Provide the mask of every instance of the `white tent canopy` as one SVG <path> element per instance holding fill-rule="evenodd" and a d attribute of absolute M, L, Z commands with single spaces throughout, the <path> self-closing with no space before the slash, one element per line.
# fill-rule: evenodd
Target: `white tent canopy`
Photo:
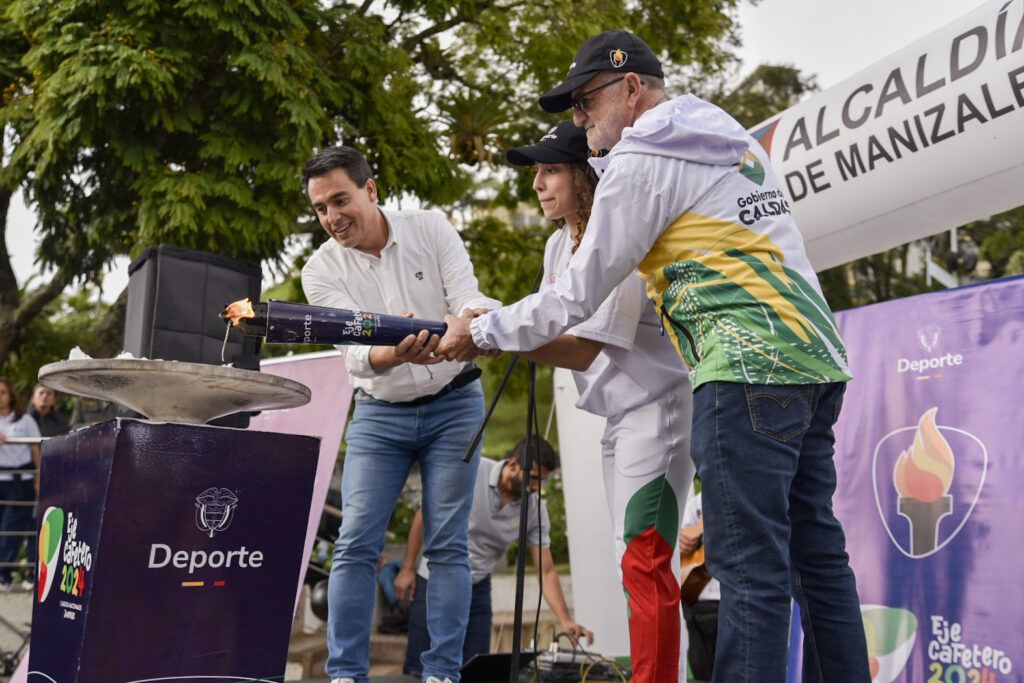
<path fill-rule="evenodd" d="M 806 100 L 751 130 L 765 147 L 787 193 L 791 209 L 805 237 L 809 257 L 817 270 L 830 267 L 1005 211 L 1024 204 L 1024 3 L 995 0 L 829 89 Z"/>

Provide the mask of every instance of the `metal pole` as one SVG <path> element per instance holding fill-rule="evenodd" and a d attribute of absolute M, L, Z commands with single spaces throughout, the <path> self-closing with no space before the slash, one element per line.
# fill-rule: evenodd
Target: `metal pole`
<path fill-rule="evenodd" d="M 536 378 L 536 364 L 530 360 L 529 365 L 530 382 L 527 415 L 526 446 L 522 466 L 523 474 L 520 504 L 519 538 L 518 543 L 512 653 L 509 683 L 518 683 L 521 662 L 522 640 L 524 585 L 530 489 L 530 481 L 537 436 L 534 432 L 535 392 Z"/>

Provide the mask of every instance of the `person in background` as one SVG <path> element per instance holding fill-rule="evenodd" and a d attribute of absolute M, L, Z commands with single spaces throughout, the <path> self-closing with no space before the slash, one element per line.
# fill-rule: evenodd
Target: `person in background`
<path fill-rule="evenodd" d="M 67 418 L 56 406 L 56 394 L 54 390 L 41 384 L 36 384 L 33 391 L 28 412 L 36 422 L 42 437 L 49 437 L 64 434 L 69 430 L 69 423 Z"/>
<path fill-rule="evenodd" d="M 377 631 L 382 634 L 403 634 L 408 632 L 409 611 L 407 602 L 400 599 L 396 591 L 394 583 L 403 565 L 402 560 L 388 560 L 382 555 L 379 561 L 379 566 L 377 576 L 377 582 L 385 602 Z"/>
<path fill-rule="evenodd" d="M 479 466 L 470 516 L 469 539 L 469 558 L 473 582 L 469 621 L 463 646 L 463 664 L 476 655 L 490 652 L 492 624 L 491 572 L 505 558 L 509 546 L 518 539 L 525 455 L 527 443 L 523 438 L 501 462 L 482 458 Z M 557 456 L 549 443 L 538 437 L 531 467 L 527 539 L 535 567 L 540 567 L 543 596 L 560 623 L 562 631 L 575 641 L 581 637 L 593 642 L 593 632 L 575 622 L 568 608 L 550 549 L 550 523 L 546 505 L 538 494 L 539 488 L 549 475 L 558 468 Z M 404 603 L 411 600 L 408 644 L 404 674 L 418 676 L 422 670 L 420 655 L 430 644 L 427 629 L 427 591 L 430 576 L 426 562 L 420 561 L 417 572 L 416 563 L 423 537 L 422 516 L 418 511 L 410 530 L 403 566 L 394 583 L 396 593 Z"/>
<path fill-rule="evenodd" d="M 697 478 L 690 490 L 683 516 L 679 537 L 679 544 L 681 560 L 681 606 L 689 638 L 687 654 L 690 670 L 697 681 L 711 681 L 716 648 L 720 594 L 720 583 L 710 575 L 704 562 L 704 530 L 701 489 Z"/>
<path fill-rule="evenodd" d="M 13 587 L 12 569 L 28 533 L 32 528 L 32 504 L 39 490 L 35 473 L 39 465 L 40 449 L 38 444 L 21 444 L 8 442 L 16 438 L 31 438 L 41 436 L 38 427 L 32 416 L 23 411 L 14 386 L 8 378 L 0 378 L 0 591 L 9 592 Z M 22 588 L 31 589 L 32 583 L 29 578 L 24 578 Z"/>

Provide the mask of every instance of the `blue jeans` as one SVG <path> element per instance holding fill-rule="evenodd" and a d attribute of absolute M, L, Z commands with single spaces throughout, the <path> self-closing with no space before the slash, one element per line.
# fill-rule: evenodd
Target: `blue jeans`
<path fill-rule="evenodd" d="M 423 486 L 424 553 L 432 578 L 426 597 L 431 648 L 424 653 L 424 675 L 458 681 L 462 647 L 469 611 L 471 581 L 468 560 L 468 522 L 480 453 L 478 449 L 470 463 L 464 463 L 461 458 L 483 416 L 483 393 L 478 380 L 421 407 L 401 407 L 357 393 L 355 411 L 347 432 L 347 448 L 341 486 L 343 515 L 329 581 L 328 659 L 326 671 L 330 677 L 352 677 L 359 683 L 367 682 L 369 667 L 369 641 L 374 607 L 376 562 L 383 548 L 388 522 L 414 461 L 419 463 Z"/>
<path fill-rule="evenodd" d="M 711 574 L 721 581 L 721 599 L 713 682 L 785 682 L 791 597 L 799 601 L 804 635 L 803 680 L 833 683 L 870 681 L 866 643 L 854 576 L 849 564 L 843 529 L 833 513 L 831 502 L 836 485 L 833 426 L 841 406 L 845 384 L 779 386 L 708 382 L 694 392 L 693 458 L 702 482 L 706 561 Z"/>
<path fill-rule="evenodd" d="M 0 532 L 26 532 L 32 530 L 33 508 L 29 505 L 0 505 Z M 35 537 L 20 535 L 0 535 L 0 563 L 12 563 L 17 561 L 22 544 L 29 543 L 28 560 L 34 565 L 35 554 L 34 554 Z M 34 480 L 30 479 L 11 481 L 0 481 L 0 501 L 31 501 L 35 500 Z M 8 567 L 0 567 L 0 581 L 7 583 L 12 580 L 12 569 Z M 32 574 L 34 567 L 30 565 L 23 574 L 27 577 L 35 578 Z"/>
<path fill-rule="evenodd" d="M 485 654 L 490 652 L 492 620 L 491 579 L 489 575 L 473 585 L 469 618 L 462 654 L 463 665 L 477 654 Z M 408 643 L 406 657 L 403 671 L 406 675 L 417 676 L 422 675 L 423 667 L 421 656 L 429 647 L 430 643 L 427 626 L 426 594 L 430 581 L 417 576 L 414 597 L 410 609 Z"/>

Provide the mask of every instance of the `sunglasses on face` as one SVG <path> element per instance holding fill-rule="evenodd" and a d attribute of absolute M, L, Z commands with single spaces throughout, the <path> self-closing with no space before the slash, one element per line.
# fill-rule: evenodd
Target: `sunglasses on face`
<path fill-rule="evenodd" d="M 591 105 L 589 101 L 593 94 L 605 88 L 624 80 L 625 76 L 621 76 L 602 85 L 580 94 L 572 103 L 572 110 L 587 113 Z"/>

